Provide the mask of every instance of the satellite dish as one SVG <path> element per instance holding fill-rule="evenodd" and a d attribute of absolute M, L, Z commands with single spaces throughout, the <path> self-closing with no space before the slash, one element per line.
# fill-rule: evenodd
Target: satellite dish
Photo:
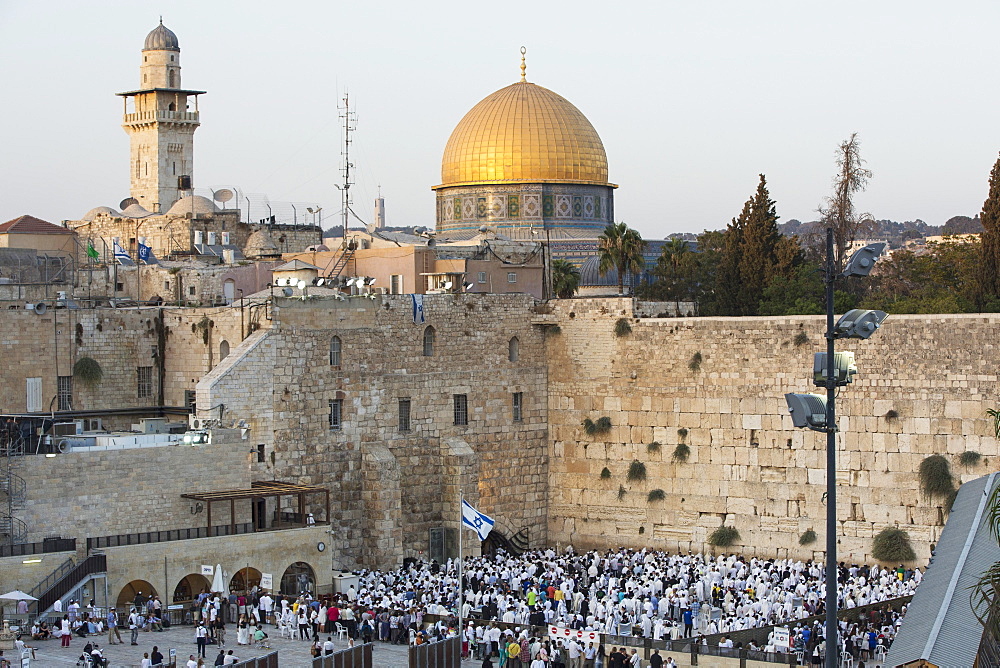
<path fill-rule="evenodd" d="M 40 302 L 35 304 L 34 309 L 34 313 L 37 315 L 42 315 L 47 311 L 47 306 L 44 302 Z"/>
<path fill-rule="evenodd" d="M 297 284 L 297 286 L 300 290 L 304 289 L 307 285 L 307 283 L 303 280 L 299 280 Z"/>
<path fill-rule="evenodd" d="M 286 287 L 284 288 L 283 288 L 282 292 L 285 297 L 290 297 L 294 294 L 292 288 Z"/>
<path fill-rule="evenodd" d="M 119 204 L 119 209 L 123 210 L 134 204 L 138 204 L 138 200 L 134 198 L 130 197 L 122 200 Z"/>
<path fill-rule="evenodd" d="M 234 195 L 235 196 L 233 191 L 229 189 L 224 188 L 213 192 L 213 199 L 218 202 L 225 203 L 233 199 Z"/>

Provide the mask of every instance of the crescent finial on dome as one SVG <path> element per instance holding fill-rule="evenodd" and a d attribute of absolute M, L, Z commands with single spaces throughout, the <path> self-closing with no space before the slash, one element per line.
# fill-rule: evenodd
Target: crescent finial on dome
<path fill-rule="evenodd" d="M 520 49 L 521 57 L 521 63 L 520 67 L 521 71 L 521 82 L 526 82 L 526 66 L 525 59 L 526 49 L 523 45 Z"/>

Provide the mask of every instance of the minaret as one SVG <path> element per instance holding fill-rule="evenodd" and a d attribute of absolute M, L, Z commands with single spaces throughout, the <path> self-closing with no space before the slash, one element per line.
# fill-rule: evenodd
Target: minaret
<path fill-rule="evenodd" d="M 138 90 L 119 93 L 125 104 L 123 127 L 130 136 L 130 157 L 131 195 L 144 208 L 153 212 L 166 211 L 181 195 L 181 190 L 191 189 L 193 180 L 193 134 L 199 125 L 198 96 L 205 92 L 181 89 L 180 51 L 176 35 L 161 23 L 146 36 L 140 68 L 141 86 Z M 194 109 L 189 107 L 189 97 L 194 99 Z"/>

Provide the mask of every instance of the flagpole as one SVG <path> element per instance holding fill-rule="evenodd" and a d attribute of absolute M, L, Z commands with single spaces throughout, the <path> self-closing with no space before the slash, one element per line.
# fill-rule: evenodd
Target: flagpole
<path fill-rule="evenodd" d="M 464 594 L 463 590 L 464 586 L 462 568 L 463 557 L 462 544 L 463 544 L 462 537 L 464 526 L 464 491 L 460 488 L 459 493 L 460 499 L 459 508 L 459 536 L 458 545 L 459 549 L 458 562 L 459 594 L 457 611 L 460 647 L 462 643 L 462 637 L 464 633 L 463 618 L 463 606 Z"/>

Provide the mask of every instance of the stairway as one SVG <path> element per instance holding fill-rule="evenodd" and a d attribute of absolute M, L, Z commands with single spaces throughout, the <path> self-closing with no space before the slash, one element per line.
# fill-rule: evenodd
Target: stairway
<path fill-rule="evenodd" d="M 16 516 L 23 509 L 26 497 L 26 481 L 14 472 L 20 457 L 25 454 L 26 442 L 22 432 L 16 428 L 8 428 L 3 432 L 0 444 L 0 544 L 14 545 L 26 542 L 28 533 L 26 524 Z"/>
<path fill-rule="evenodd" d="M 342 245 L 340 254 L 328 264 L 321 274 L 325 278 L 331 279 L 339 277 L 347 266 L 354 254 L 356 249 L 356 244 L 354 241 Z"/>
<path fill-rule="evenodd" d="M 75 565 L 70 559 L 65 562 L 29 593 L 37 598 L 37 609 L 40 615 L 46 613 L 56 601 L 77 588 L 86 580 L 95 575 L 106 573 L 107 569 L 106 554 L 93 554 Z"/>

